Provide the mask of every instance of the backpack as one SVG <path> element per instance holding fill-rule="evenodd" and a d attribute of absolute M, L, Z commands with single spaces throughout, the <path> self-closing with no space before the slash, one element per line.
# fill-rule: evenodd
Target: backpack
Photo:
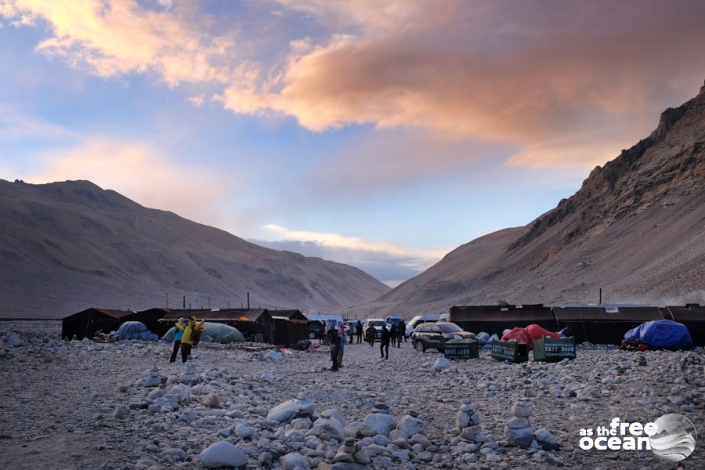
<path fill-rule="evenodd" d="M 191 338 L 192 344 L 194 347 L 198 345 L 199 342 L 201 337 L 202 331 L 201 329 L 196 329 L 195 325 L 191 333 Z"/>

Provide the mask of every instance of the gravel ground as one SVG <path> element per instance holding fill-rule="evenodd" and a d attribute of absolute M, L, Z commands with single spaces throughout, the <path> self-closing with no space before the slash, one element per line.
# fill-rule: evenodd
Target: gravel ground
<path fill-rule="evenodd" d="M 451 362 L 449 368 L 440 370 L 442 355 L 432 350 L 421 354 L 404 342 L 400 348 L 390 348 L 389 360 L 379 359 L 379 346 L 347 344 L 342 370 L 332 373 L 326 347 L 311 352 L 285 351 L 281 356 L 265 348 L 255 351 L 204 343 L 194 349 L 193 366 L 198 381 L 180 385 L 190 368 L 168 362 L 172 345 L 129 341 L 112 344 L 60 341 L 60 322 L 0 322 L 0 413 L 0 452 L 3 469 L 199 469 L 213 466 L 214 443 L 229 442 L 238 450 L 229 454 L 243 457 L 240 468 L 289 468 L 350 469 L 505 468 L 646 469 L 705 468 L 705 452 L 700 441 L 690 457 L 678 463 L 663 462 L 652 450 L 581 450 L 580 430 L 608 426 L 613 418 L 645 424 L 671 412 L 686 416 L 703 436 L 705 392 L 705 355 L 702 348 L 687 352 L 624 352 L 611 347 L 579 346 L 576 360 L 553 364 L 538 363 L 510 364 L 495 361 L 483 350 L 479 359 Z M 504 426 L 528 410 L 530 426 L 537 438 L 528 449 L 510 445 Z M 277 418 L 275 407 L 287 402 L 292 406 L 310 405 L 307 418 Z M 390 428 L 379 427 L 380 415 L 392 416 Z M 556 441 L 560 450 L 543 450 L 545 442 Z M 152 378 L 163 386 L 145 387 Z"/>

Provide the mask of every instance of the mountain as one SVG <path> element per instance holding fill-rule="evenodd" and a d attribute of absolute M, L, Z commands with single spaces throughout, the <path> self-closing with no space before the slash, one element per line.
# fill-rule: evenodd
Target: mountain
<path fill-rule="evenodd" d="M 333 311 L 385 293 L 389 288 L 369 275 L 354 267 L 288 252 L 269 249 L 253 244 L 221 230 L 189 221 L 173 213 L 143 207 L 114 191 L 102 189 L 89 181 L 70 181 L 37 185 L 0 180 L 0 316 L 61 317 L 91 306 L 134 310 L 167 306 L 177 308 L 183 306 L 185 295 L 187 307 L 247 307 L 247 292 L 252 307 L 314 309 Z"/>
<path fill-rule="evenodd" d="M 373 301 L 367 302 L 351 310 L 350 314 L 382 316 L 394 313 L 408 318 L 414 315 L 447 312 L 450 305 L 557 303 L 598 303 L 603 288 L 603 303 L 646 303 L 657 305 L 705 302 L 705 85 L 698 95 L 678 108 L 663 111 L 658 128 L 649 136 L 601 167 L 596 167 L 575 194 L 524 227 L 511 228 L 487 235 L 459 247 L 426 271 Z"/>

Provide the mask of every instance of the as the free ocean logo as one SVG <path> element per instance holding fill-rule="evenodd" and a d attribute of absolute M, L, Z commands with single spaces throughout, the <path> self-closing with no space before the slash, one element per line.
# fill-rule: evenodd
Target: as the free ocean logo
<path fill-rule="evenodd" d="M 694 451 L 697 437 L 696 429 L 690 420 L 679 414 L 666 414 L 656 420 L 643 425 L 638 422 L 626 423 L 617 418 L 612 419 L 609 426 L 599 426 L 595 428 L 580 429 L 580 448 L 584 450 L 593 450 L 632 451 L 651 450 L 664 461 L 677 462 L 685 459 Z"/>

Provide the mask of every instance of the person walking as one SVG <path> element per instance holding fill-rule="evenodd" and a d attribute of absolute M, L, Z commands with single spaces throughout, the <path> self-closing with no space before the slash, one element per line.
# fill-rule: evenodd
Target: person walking
<path fill-rule="evenodd" d="M 174 341 L 173 351 L 169 362 L 174 364 L 181 345 L 181 341 L 184 331 L 184 330 L 188 323 L 184 318 L 180 318 L 175 326 L 176 330 Z"/>
<path fill-rule="evenodd" d="M 376 338 L 376 329 L 372 326 L 368 326 L 365 334 L 366 338 L 366 341 L 370 343 L 370 347 L 374 347 L 374 343 Z"/>
<path fill-rule="evenodd" d="M 362 324 L 360 320 L 358 320 L 355 326 L 356 333 L 357 337 L 357 344 L 360 344 L 362 341 L 362 337 L 363 329 Z"/>
<path fill-rule="evenodd" d="M 380 348 L 381 358 L 388 359 L 388 353 L 390 341 L 390 333 L 385 324 L 382 329 L 381 336 L 381 341 Z"/>
<path fill-rule="evenodd" d="M 204 320 L 197 324 L 197 317 L 192 316 L 184 330 L 181 342 L 181 348 L 182 362 L 186 363 L 189 355 L 190 355 L 194 340 L 197 334 L 203 331 L 203 326 Z"/>
<path fill-rule="evenodd" d="M 330 370 L 333 371 L 339 371 L 338 362 L 338 350 L 340 346 L 340 337 L 338 334 L 337 329 L 333 328 L 329 330 L 328 335 L 330 345 L 330 349 L 331 359 L 333 364 Z"/>

